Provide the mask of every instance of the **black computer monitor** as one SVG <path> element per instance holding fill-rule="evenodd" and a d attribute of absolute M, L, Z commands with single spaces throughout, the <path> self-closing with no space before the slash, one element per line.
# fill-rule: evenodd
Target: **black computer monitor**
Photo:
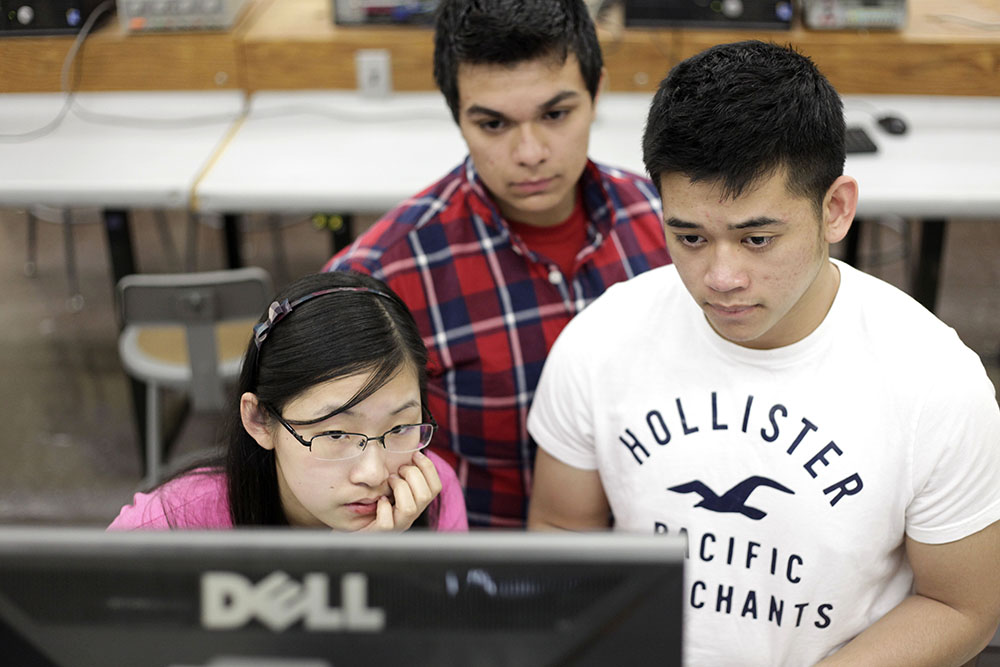
<path fill-rule="evenodd" d="M 324 531 L 273 530 L 107 533 L 90 529 L 0 528 L 0 655 L 3 663 L 23 667 L 340 667 L 400 664 L 442 667 L 645 664 L 680 665 L 684 545 L 677 538 L 651 535 L 495 532 L 375 534 L 335 534 Z"/>

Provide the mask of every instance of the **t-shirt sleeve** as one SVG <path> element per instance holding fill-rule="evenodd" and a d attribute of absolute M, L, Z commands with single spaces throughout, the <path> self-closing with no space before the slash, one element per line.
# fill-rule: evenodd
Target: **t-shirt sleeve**
<path fill-rule="evenodd" d="M 199 469 L 166 483 L 147 493 L 136 493 L 131 504 L 124 506 L 109 527 L 108 531 L 190 529 L 224 529 L 232 527 L 224 475 L 204 469 Z"/>
<path fill-rule="evenodd" d="M 557 339 L 545 362 L 528 417 L 527 426 L 529 433 L 539 447 L 555 458 L 575 468 L 595 471 L 598 467 L 595 451 L 593 419 L 594 410 L 587 380 L 589 369 L 585 330 L 581 326 L 589 313 L 585 311 L 571 321 Z"/>
<path fill-rule="evenodd" d="M 435 531 L 448 532 L 463 532 L 468 531 L 468 523 L 464 495 L 456 474 L 452 467 L 438 455 L 433 452 L 427 451 L 427 455 L 434 464 L 442 484 L 442 489 L 437 499 L 433 501 L 429 509 L 431 525 Z"/>
<path fill-rule="evenodd" d="M 926 399 L 917 426 L 916 440 L 919 444 L 914 454 L 914 497 L 907 510 L 907 535 L 917 541 L 930 544 L 941 544 L 962 539 L 1000 520 L 1000 414 L 993 385 L 975 354 L 967 350 L 968 363 L 961 364 L 965 369 L 957 378 Z"/>

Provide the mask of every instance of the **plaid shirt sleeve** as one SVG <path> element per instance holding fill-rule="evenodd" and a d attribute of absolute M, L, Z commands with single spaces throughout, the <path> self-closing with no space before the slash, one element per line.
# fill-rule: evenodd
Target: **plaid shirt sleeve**
<path fill-rule="evenodd" d="M 589 162 L 581 180 L 588 219 L 588 243 L 577 255 L 572 276 L 565 276 L 554 263 L 530 250 L 500 217 L 468 159 L 447 176 L 387 214 L 327 264 L 325 270 L 358 270 L 385 281 L 410 306 L 429 352 L 428 406 L 440 425 L 431 448 L 454 465 L 465 494 L 470 526 L 522 527 L 525 523 L 535 449 L 526 429 L 527 413 L 548 351 L 567 322 L 611 285 L 670 261 L 663 236 L 659 195 L 645 178 Z"/>

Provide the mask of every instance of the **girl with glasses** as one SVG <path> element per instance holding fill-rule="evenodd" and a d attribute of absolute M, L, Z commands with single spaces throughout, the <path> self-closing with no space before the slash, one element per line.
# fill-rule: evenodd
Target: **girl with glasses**
<path fill-rule="evenodd" d="M 132 504 L 124 507 L 109 529 L 222 528 L 269 525 L 330 528 L 340 531 L 399 531 L 419 526 L 441 531 L 468 530 L 464 501 L 455 473 L 447 463 L 426 449 L 437 426 L 426 407 L 426 350 L 406 305 L 383 282 L 357 273 L 337 272 L 305 276 L 282 290 L 255 327 L 244 358 L 237 395 L 227 419 L 224 456 L 180 473 L 148 493 L 137 493 Z"/>

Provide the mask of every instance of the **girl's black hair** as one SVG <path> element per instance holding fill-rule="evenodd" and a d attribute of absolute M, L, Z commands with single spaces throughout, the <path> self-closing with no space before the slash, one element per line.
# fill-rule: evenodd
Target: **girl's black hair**
<path fill-rule="evenodd" d="M 412 316 L 403 301 L 381 281 L 357 272 L 333 272 L 305 276 L 289 284 L 275 296 L 274 303 L 291 303 L 304 296 L 334 288 L 360 288 L 364 291 L 340 291 L 319 295 L 300 304 L 274 323 L 259 346 L 250 334 L 238 383 L 228 404 L 223 424 L 222 451 L 193 461 L 158 485 L 189 474 L 226 474 L 230 514 L 234 526 L 288 526 L 288 522 L 281 503 L 274 451 L 262 448 L 244 428 L 240 411 L 240 397 L 247 392 L 254 393 L 260 401 L 281 412 L 287 403 L 316 384 L 361 373 L 371 373 L 370 381 L 341 409 L 349 409 L 377 391 L 403 368 L 410 368 L 417 374 L 422 402 L 426 406 L 426 370 L 427 352 Z M 184 526 L 185 501 L 174 504 L 164 496 L 166 518 L 169 524 Z M 413 525 L 427 527 L 427 511 Z M 258 322 L 268 321 L 269 312 L 264 311 Z"/>

